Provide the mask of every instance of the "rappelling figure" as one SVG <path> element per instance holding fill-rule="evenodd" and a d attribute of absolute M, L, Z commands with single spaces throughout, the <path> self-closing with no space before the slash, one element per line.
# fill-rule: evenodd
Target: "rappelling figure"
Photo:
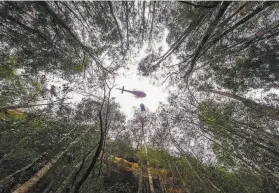
<path fill-rule="evenodd" d="M 141 111 L 145 111 L 145 107 L 143 103 L 140 104 Z"/>

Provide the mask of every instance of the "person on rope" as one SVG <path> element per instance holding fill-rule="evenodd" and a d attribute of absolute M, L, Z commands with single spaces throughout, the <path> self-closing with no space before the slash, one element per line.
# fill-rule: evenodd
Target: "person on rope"
<path fill-rule="evenodd" d="M 145 111 L 145 107 L 143 103 L 140 104 L 141 111 Z"/>
<path fill-rule="evenodd" d="M 123 85 L 122 89 L 118 88 L 116 89 L 123 91 L 121 93 L 123 94 L 124 91 L 130 93 L 134 94 L 137 98 L 141 98 L 146 97 L 146 94 L 142 91 L 137 91 L 125 90 Z"/>

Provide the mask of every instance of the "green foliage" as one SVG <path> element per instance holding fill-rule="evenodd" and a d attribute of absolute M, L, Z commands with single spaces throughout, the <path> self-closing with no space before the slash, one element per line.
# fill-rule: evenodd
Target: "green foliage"
<path fill-rule="evenodd" d="M 149 161 L 150 165 L 155 168 L 157 167 L 162 168 L 167 168 L 168 164 L 168 162 L 172 160 L 172 156 L 166 150 L 162 150 L 158 149 L 159 150 L 152 148 L 147 148 Z M 146 161 L 146 155 L 145 150 L 143 147 L 139 149 L 137 154 L 138 156 L 141 160 Z"/>
<path fill-rule="evenodd" d="M 59 186 L 66 185 L 62 192 L 69 188 L 75 174 L 78 180 L 84 174 L 94 155 L 96 146 L 99 142 L 99 120 L 98 113 L 102 108 L 103 123 L 106 136 L 101 156 L 80 192 L 136 192 L 137 176 L 131 170 L 126 173 L 126 178 L 121 178 L 122 173 L 111 167 L 114 161 L 110 156 L 116 156 L 128 160 L 139 161 L 139 166 L 143 174 L 143 188 L 148 189 L 146 177 L 146 165 L 148 160 L 155 186 L 159 186 L 159 175 L 168 192 L 178 192 L 188 188 L 189 192 L 202 193 L 228 192 L 232 193 L 247 192 L 259 193 L 276 191 L 278 184 L 278 123 L 255 110 L 260 108 L 248 108 L 239 102 L 219 101 L 211 95 L 208 101 L 206 96 L 198 96 L 196 88 L 202 85 L 227 89 L 231 93 L 240 92 L 239 97 L 252 89 L 268 89 L 278 87 L 279 77 L 279 62 L 278 21 L 274 21 L 278 13 L 278 4 L 271 2 L 260 2 L 252 3 L 232 2 L 228 3 L 204 2 L 187 3 L 175 2 L 64 2 L 8 2 L 1 2 L 0 20 L 1 24 L 0 43 L 1 47 L 0 86 L 0 108 L 5 109 L 9 107 L 14 110 L 1 110 L 0 115 L 0 179 L 22 168 L 44 154 L 44 156 L 25 171 L 13 176 L 8 183 L 2 183 L 9 192 L 27 180 L 55 156 L 67 148 L 85 131 L 89 130 L 80 142 L 74 143 L 70 150 L 56 163 L 31 192 L 41 192 L 46 186 L 51 185 L 49 192 L 56 192 Z M 177 88 L 170 98 L 170 108 L 162 112 L 160 121 L 157 113 L 136 111 L 130 123 L 125 126 L 125 116 L 116 102 L 109 103 L 106 96 L 104 100 L 102 91 L 119 73 L 120 68 L 129 69 L 134 62 L 138 62 L 138 71 L 144 76 L 151 76 L 157 71 L 154 81 L 161 82 L 160 78 L 168 76 L 172 85 Z M 79 104 L 61 105 L 69 99 L 77 93 L 84 96 Z M 172 130 L 176 130 L 178 150 L 182 155 L 168 153 L 173 149 Z M 137 152 L 132 146 L 140 147 L 147 136 L 149 146 L 146 153 L 144 148 L 139 148 Z M 209 162 L 202 160 L 204 151 L 214 154 Z M 44 103 L 46 101 L 54 104 L 29 108 L 28 104 Z M 190 145 L 195 151 L 191 154 L 180 149 Z M 22 112 L 12 107 L 22 104 L 26 105 Z M 276 114 L 276 100 L 266 102 L 274 108 Z M 225 4 L 228 6 L 223 15 L 218 15 Z M 170 50 L 162 52 L 165 46 L 165 36 Z M 199 7 L 199 5 L 216 5 L 209 8 Z M 115 134 L 115 140 L 109 139 L 111 133 Z M 158 174 L 158 170 L 165 171 L 165 175 Z M 160 65 L 156 65 L 160 59 L 164 59 Z M 82 168 L 76 167 L 81 162 Z M 144 132 L 151 128 L 151 132 Z M 99 174 L 99 168 L 103 169 Z"/>
<path fill-rule="evenodd" d="M 6 112 L 0 112 L 0 118 L 1 120 L 10 121 L 19 121 L 24 119 L 25 117 L 24 113 L 19 111 L 13 110 L 9 110 Z"/>
<path fill-rule="evenodd" d="M 0 71 L 0 80 L 6 79 L 11 80 L 12 80 L 16 77 L 16 73 L 17 59 L 15 56 L 9 56 L 8 59 L 9 60 L 5 63 L 1 64 Z"/>
<path fill-rule="evenodd" d="M 273 41 L 269 42 L 251 46 L 248 53 L 237 56 L 234 63 L 230 65 L 221 65 L 217 63 L 212 64 L 212 67 L 216 74 L 216 79 L 220 80 L 219 84 L 225 88 L 232 90 L 235 92 L 239 91 L 246 92 L 250 89 L 264 88 L 279 81 L 279 77 L 278 75 L 279 69 L 278 65 L 279 59 L 278 44 L 277 39 Z"/>
<path fill-rule="evenodd" d="M 116 156 L 121 158 L 125 158 L 129 156 L 133 157 L 135 153 L 135 151 L 132 146 L 131 140 L 129 139 L 121 140 L 117 139 L 108 143 L 108 150 L 111 155 Z"/>

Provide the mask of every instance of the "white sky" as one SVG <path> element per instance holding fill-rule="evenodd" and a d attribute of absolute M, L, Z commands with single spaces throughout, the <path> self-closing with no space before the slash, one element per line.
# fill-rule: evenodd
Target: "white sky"
<path fill-rule="evenodd" d="M 137 68 L 140 61 L 150 53 L 146 51 L 149 45 L 145 44 L 136 57 L 130 58 L 131 64 L 128 71 L 123 69 L 118 73 L 122 75 L 116 76 L 115 83 L 117 86 L 112 90 L 111 97 L 115 97 L 115 101 L 119 103 L 121 107 L 121 111 L 124 112 L 128 119 L 132 118 L 133 112 L 133 107 L 140 108 L 140 104 L 143 103 L 148 110 L 155 112 L 160 102 L 167 103 L 168 92 L 166 88 L 161 85 L 158 86 L 158 83 L 155 85 L 151 82 L 155 80 L 149 77 L 139 76 Z M 155 42 L 154 48 L 158 50 L 161 45 L 162 49 L 161 55 L 165 53 L 169 48 L 166 39 L 168 34 L 168 30 L 166 29 L 163 37 L 161 42 Z M 114 89 L 117 88 L 122 88 L 123 85 L 127 90 L 139 90 L 145 92 L 147 96 L 144 98 L 136 98 L 133 94 L 125 92 L 122 95 L 120 90 Z M 47 83 L 49 89 L 53 83 L 56 86 L 60 86 L 68 81 L 62 80 L 54 75 L 49 75 L 48 77 L 51 81 Z M 77 103 L 82 99 L 81 95 L 72 91 L 68 96 L 71 98 L 70 101 Z M 104 62 L 111 63 L 105 60 Z"/>
<path fill-rule="evenodd" d="M 131 118 L 133 113 L 132 108 L 133 110 L 133 105 L 140 109 L 140 105 L 142 102 L 145 106 L 147 108 L 151 111 L 155 111 L 157 109 L 159 102 L 163 102 L 163 103 L 167 102 L 167 91 L 163 91 L 163 88 L 154 85 L 150 82 L 149 78 L 141 77 L 134 72 L 130 70 L 128 76 L 124 77 L 120 77 L 116 78 L 117 89 L 118 88 L 122 88 L 123 85 L 127 90 L 139 90 L 143 91 L 148 95 L 144 98 L 137 98 L 133 96 L 133 94 L 125 92 L 122 95 L 120 90 L 114 89 L 112 92 L 112 97 L 115 97 L 115 101 L 121 104 L 121 109 L 127 116 L 127 118 Z"/>
<path fill-rule="evenodd" d="M 137 67 L 141 59 L 142 59 L 148 55 L 145 51 L 149 45 L 145 44 L 140 52 L 139 51 L 138 57 L 131 59 L 132 63 L 129 70 L 125 70 L 120 74 L 125 74 L 125 76 L 118 76 L 115 81 L 115 84 L 117 84 L 116 88 L 122 88 L 123 85 L 127 90 L 137 90 L 144 91 L 148 95 L 144 98 L 137 98 L 133 96 L 133 94 L 125 92 L 122 95 L 120 90 L 114 89 L 112 92 L 112 97 L 115 97 L 115 101 L 121 104 L 121 109 L 126 115 L 128 119 L 132 118 L 133 112 L 133 106 L 140 108 L 140 104 L 143 103 L 147 109 L 154 112 L 157 108 L 160 102 L 165 103 L 167 102 L 168 91 L 162 86 L 154 85 L 149 77 L 145 77 L 138 75 L 137 71 Z M 169 32 L 167 29 L 165 29 L 163 38 L 161 42 L 155 42 L 155 49 L 159 49 L 160 46 L 162 46 L 162 55 L 169 49 L 169 47 L 166 41 L 167 36 Z"/>

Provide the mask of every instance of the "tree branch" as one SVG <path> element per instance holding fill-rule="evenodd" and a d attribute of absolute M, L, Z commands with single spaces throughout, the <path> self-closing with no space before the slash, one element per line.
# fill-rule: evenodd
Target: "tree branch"
<path fill-rule="evenodd" d="M 178 2 L 186 4 L 193 6 L 197 8 L 213 8 L 217 6 L 219 2 L 214 2 L 212 3 L 213 2 L 208 2 L 213 4 L 209 5 L 201 5 L 192 3 L 188 1 L 178 1 Z"/>

